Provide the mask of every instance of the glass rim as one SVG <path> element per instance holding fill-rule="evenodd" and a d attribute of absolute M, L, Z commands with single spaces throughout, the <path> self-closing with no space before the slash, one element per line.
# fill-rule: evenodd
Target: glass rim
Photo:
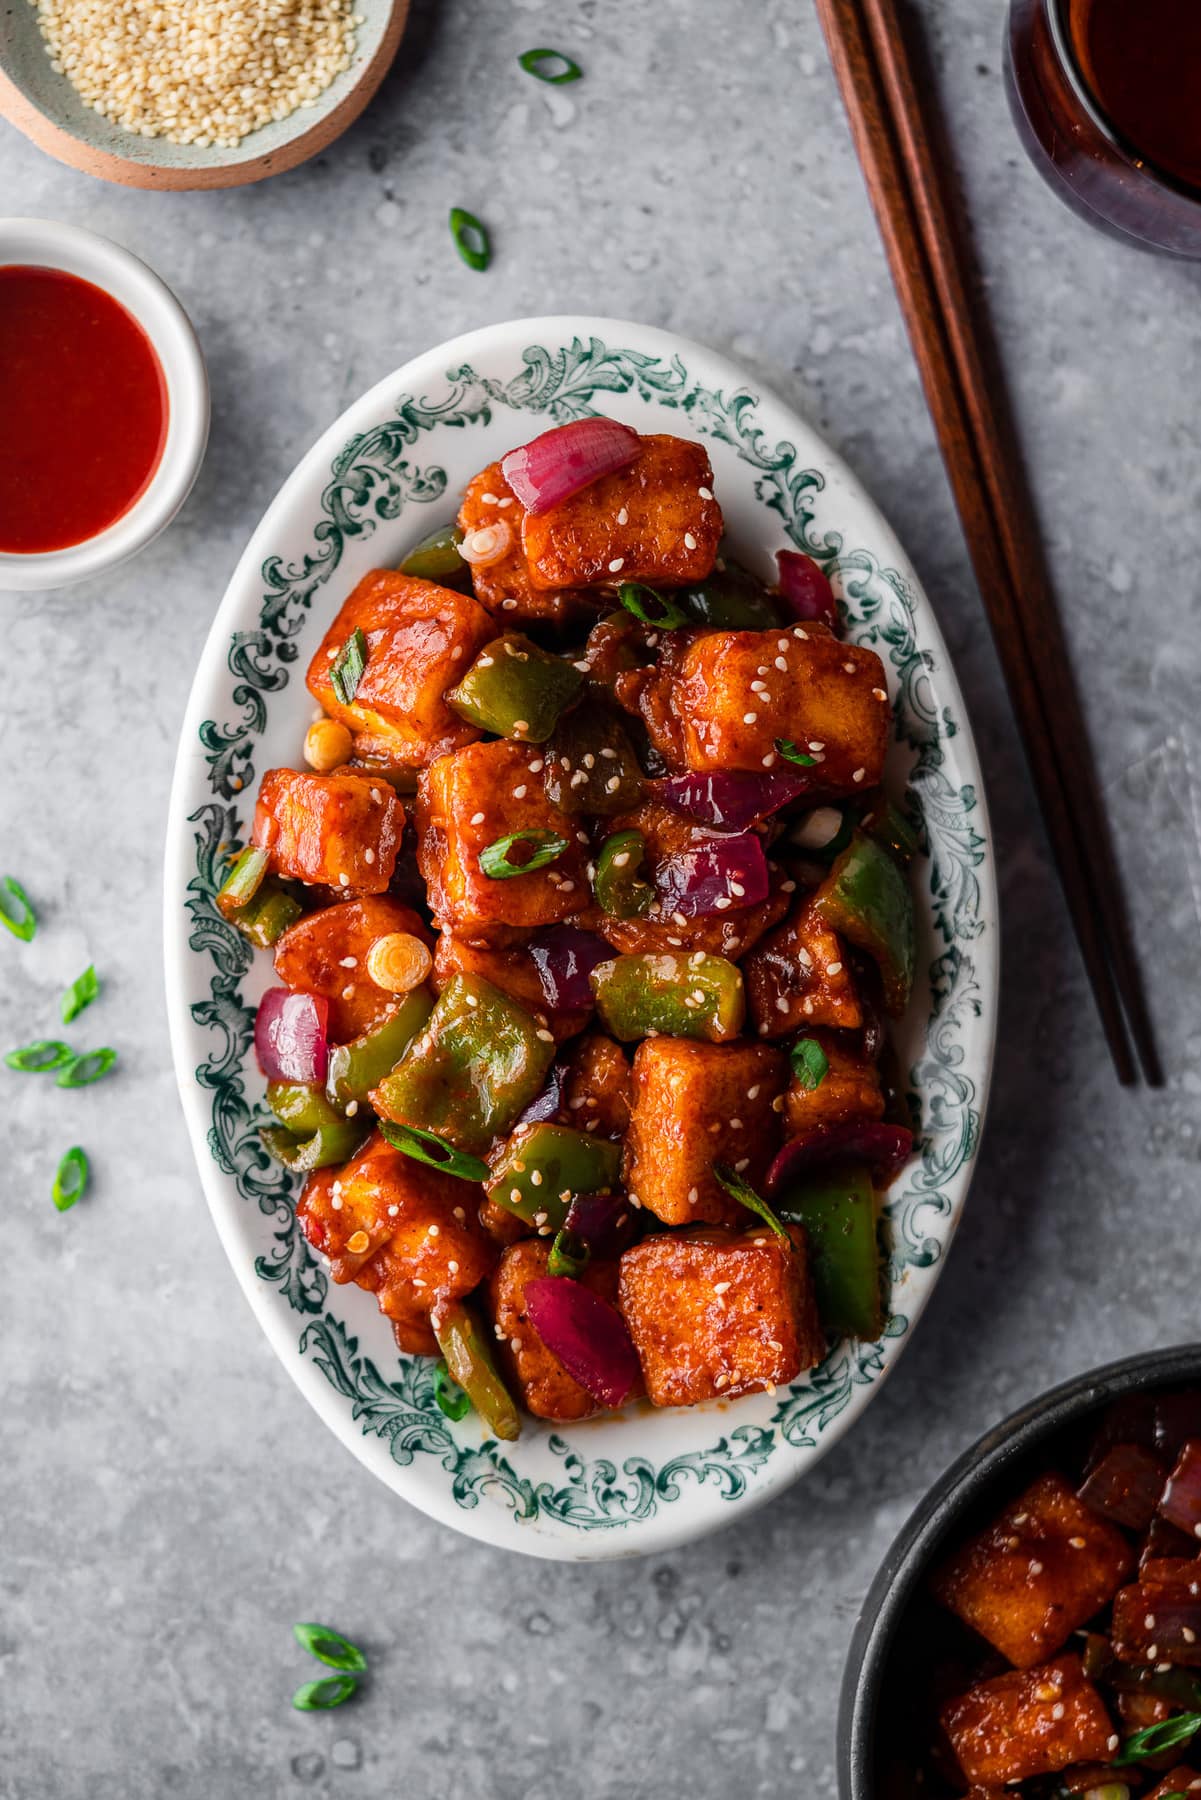
<path fill-rule="evenodd" d="M 1086 75 L 1077 54 L 1067 14 L 1073 0 L 1046 0 L 1046 15 L 1053 44 L 1060 63 L 1084 111 L 1101 136 L 1140 170 L 1164 187 L 1201 207 L 1201 185 L 1194 185 L 1168 170 L 1138 147 L 1118 125 L 1104 107 Z"/>

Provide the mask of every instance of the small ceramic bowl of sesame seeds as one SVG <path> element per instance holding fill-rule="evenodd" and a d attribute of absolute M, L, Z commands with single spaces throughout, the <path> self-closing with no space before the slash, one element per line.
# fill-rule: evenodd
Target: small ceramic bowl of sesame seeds
<path fill-rule="evenodd" d="M 1002 1792 L 1026 1800 L 1054 1795 L 1096 1800 L 1169 1800 L 1201 1789 L 1201 1344 L 1150 1351 L 1086 1372 L 1031 1401 L 983 1436 L 935 1483 L 893 1544 L 862 1606 L 845 1669 L 838 1730 L 839 1792 L 843 1800 L 879 1800 L 918 1793 L 930 1800 Z"/>
<path fill-rule="evenodd" d="M 244 553 L 216 616 L 184 720 L 170 810 L 164 886 L 166 979 L 176 1073 L 205 1193 L 233 1268 L 282 1364 L 335 1436 L 403 1499 L 470 1535 L 535 1556 L 582 1561 L 659 1551 L 714 1530 L 783 1491 L 860 1418 L 907 1341 L 942 1271 L 973 1172 L 991 1075 L 999 966 L 993 852 L 970 724 L 936 621 L 900 545 L 854 476 L 796 411 L 717 353 L 669 332 L 607 318 L 574 316 L 499 323 L 428 350 L 364 394 L 318 440 L 277 495 Z M 780 552 L 817 564 L 839 609 L 840 643 L 880 658 L 875 704 L 891 706 L 882 777 L 920 830 L 923 850 L 912 866 L 916 943 L 913 991 L 891 1037 L 917 1129 L 912 1158 L 863 1219 L 873 1271 L 879 1230 L 882 1284 L 872 1337 L 823 1338 L 814 1367 L 733 1398 L 719 1388 L 694 1404 L 632 1402 L 619 1412 L 521 1419 L 520 1435 L 499 1440 L 478 1412 L 449 1416 L 438 1400 L 432 1356 L 402 1352 L 373 1292 L 334 1277 L 307 1240 L 298 1180 L 264 1154 L 260 1129 L 273 1121 L 251 1029 L 275 972 L 215 907 L 233 855 L 246 840 L 265 781 L 299 767 L 314 720 L 306 673 L 324 656 L 330 683 L 345 685 L 337 615 L 364 580 L 462 578 L 465 559 L 477 599 L 495 568 L 497 619 L 512 617 L 495 558 L 505 537 L 490 514 L 461 525 L 454 570 L 424 566 L 472 496 L 497 514 L 510 502 L 491 470 L 571 423 L 589 424 L 589 454 L 600 430 L 672 446 L 690 469 L 703 454 L 713 472 L 685 500 L 701 521 L 721 502 L 713 552 L 773 585 Z M 825 749 L 804 727 L 805 694 L 785 720 L 816 757 Z M 697 552 L 699 531 L 678 519 L 671 554 Z M 407 816 L 420 775 L 409 766 L 397 800 Z M 788 670 L 789 642 L 773 638 L 772 668 Z M 608 549 L 602 567 L 615 584 L 625 568 Z M 367 660 L 379 634 L 350 632 Z M 555 457 L 538 482 L 563 474 L 564 443 Z M 650 605 L 649 590 L 631 591 L 621 606 Z M 650 650 L 659 613 L 640 614 Z M 531 729 L 529 712 L 509 721 L 514 737 Z M 465 831 L 485 818 L 461 808 Z"/>
<path fill-rule="evenodd" d="M 8 11 L 0 45 L 0 112 L 46 152 L 87 173 L 125 185 L 166 190 L 239 186 L 290 169 L 328 147 L 368 104 L 394 58 L 408 11 L 408 0 L 209 0 L 202 8 L 170 0 L 20 0 Z"/>

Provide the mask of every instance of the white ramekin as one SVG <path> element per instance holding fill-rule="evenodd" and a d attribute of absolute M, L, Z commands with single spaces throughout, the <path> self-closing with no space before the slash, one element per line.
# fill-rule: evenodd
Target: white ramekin
<path fill-rule="evenodd" d="M 33 590 L 65 586 L 114 567 L 139 551 L 163 530 L 185 501 L 202 464 L 209 428 L 209 389 L 203 357 L 191 323 L 173 293 L 145 263 L 110 240 L 85 229 L 48 220 L 0 217 L 0 266 L 29 265 L 62 270 L 88 280 L 109 293 L 131 313 L 149 337 L 160 362 L 168 390 L 168 420 L 166 440 L 157 469 L 139 500 L 107 529 L 77 545 L 41 553 L 0 552 L 0 589 Z"/>

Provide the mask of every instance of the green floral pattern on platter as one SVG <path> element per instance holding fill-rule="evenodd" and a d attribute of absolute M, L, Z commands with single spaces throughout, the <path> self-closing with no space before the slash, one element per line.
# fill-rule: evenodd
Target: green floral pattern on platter
<path fill-rule="evenodd" d="M 980 874 L 985 856 L 974 789 L 950 781 L 944 747 L 959 729 L 948 708 L 937 710 L 914 628 L 914 596 L 905 578 L 832 532 L 815 535 L 814 508 L 825 483 L 788 442 L 769 443 L 756 420 L 757 398 L 745 389 L 726 394 L 691 380 L 683 362 L 576 338 L 562 348 L 527 347 L 520 373 L 504 384 L 465 366 L 447 372 L 445 391 L 434 397 L 403 396 L 385 422 L 348 442 L 333 462 L 307 552 L 295 563 L 267 556 L 258 628 L 233 633 L 227 656 L 234 719 L 200 727 L 212 798 L 193 814 L 196 856 L 188 891 L 191 948 L 211 964 L 207 995 L 191 1012 L 215 1043 L 194 1077 L 212 1095 L 208 1144 L 218 1166 L 272 1223 L 272 1246 L 254 1265 L 298 1316 L 298 1347 L 345 1400 L 362 1433 L 382 1439 L 397 1466 L 433 1457 L 445 1471 L 458 1507 L 499 1502 L 520 1522 L 543 1518 L 578 1530 L 618 1527 L 646 1519 L 696 1484 L 708 1484 L 727 1500 L 738 1500 L 781 1447 L 812 1448 L 847 1408 L 855 1391 L 880 1377 L 887 1341 L 903 1337 L 912 1321 L 902 1309 L 906 1273 L 931 1267 L 943 1253 L 952 1203 L 946 1189 L 977 1152 L 981 1098 L 965 1065 L 964 1033 L 983 1005 L 974 949 L 982 930 Z M 929 1012 L 924 1052 L 909 1074 L 923 1109 L 919 1152 L 884 1208 L 893 1309 L 880 1344 L 840 1341 L 817 1368 L 780 1393 L 768 1423 L 738 1425 L 707 1448 L 654 1464 L 642 1456 L 584 1459 L 554 1432 L 545 1441 L 562 1466 L 561 1479 L 531 1482 L 491 1440 L 473 1445 L 437 1409 L 430 1360 L 399 1357 L 399 1375 L 389 1380 L 327 1306 L 327 1283 L 294 1218 L 294 1179 L 263 1152 L 257 1132 L 268 1116 L 247 1096 L 245 1076 L 255 1017 L 241 990 L 253 952 L 212 905 L 232 847 L 245 833 L 242 799 L 256 780 L 256 744 L 266 725 L 268 703 L 291 679 L 314 597 L 338 570 L 346 547 L 409 509 L 442 501 L 448 486 L 445 470 L 416 458 L 424 436 L 440 428 L 487 425 L 500 410 L 560 423 L 604 409 L 606 396 L 630 393 L 680 415 L 678 427 L 728 445 L 753 471 L 756 498 L 777 517 L 790 543 L 820 561 L 840 591 L 849 636 L 876 649 L 895 673 L 897 740 L 911 758 L 906 805 L 926 849 L 936 953 L 928 968 Z"/>

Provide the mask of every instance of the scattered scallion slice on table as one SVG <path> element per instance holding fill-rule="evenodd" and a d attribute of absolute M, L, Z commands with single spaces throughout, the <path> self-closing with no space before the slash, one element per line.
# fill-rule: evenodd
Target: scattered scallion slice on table
<path fill-rule="evenodd" d="M 89 965 L 85 970 L 71 985 L 63 997 L 61 1012 L 63 1024 L 70 1024 L 89 1005 L 98 997 L 100 984 L 93 965 Z"/>
<path fill-rule="evenodd" d="M 470 1398 L 452 1379 L 445 1359 L 440 1359 L 434 1370 L 434 1396 L 436 1404 L 445 1416 L 454 1422 L 461 1421 L 471 1408 Z"/>
<path fill-rule="evenodd" d="M 88 1184 L 90 1169 L 88 1158 L 82 1148 L 75 1146 L 68 1150 L 61 1160 L 52 1184 L 52 1197 L 55 1208 L 61 1212 L 68 1210 L 80 1199 Z"/>
<path fill-rule="evenodd" d="M 829 1062 L 825 1052 L 815 1039 L 803 1038 L 794 1045 L 790 1058 L 792 1071 L 801 1087 L 808 1091 L 816 1091 L 829 1072 Z"/>
<path fill-rule="evenodd" d="M 304 1684 L 294 1694 L 292 1704 L 295 1709 L 303 1711 L 332 1709 L 344 1703 L 357 1691 L 358 1683 L 353 1675 L 339 1675 Z"/>
<path fill-rule="evenodd" d="M 768 1203 L 759 1196 L 752 1187 L 732 1170 L 722 1164 L 714 1164 L 713 1175 L 723 1189 L 741 1204 L 761 1218 L 777 1236 L 791 1244 L 788 1232 Z"/>
<path fill-rule="evenodd" d="M 518 58 L 519 64 L 524 71 L 547 84 L 560 85 L 580 79 L 584 73 L 579 65 L 565 53 L 549 47 L 538 47 L 524 52 Z M 552 65 L 556 64 L 561 65 L 557 72 Z"/>
<path fill-rule="evenodd" d="M 69 1066 L 74 1060 L 74 1054 L 68 1045 L 58 1040 L 40 1040 L 7 1053 L 4 1059 L 6 1066 L 18 1072 L 35 1073 L 46 1073 Z"/>
<path fill-rule="evenodd" d="M 479 864 L 484 874 L 493 879 L 506 879 L 536 871 L 554 862 L 568 847 L 568 840 L 555 832 L 542 828 L 527 828 L 497 839 L 479 852 Z M 527 859 L 520 863 L 512 862 L 510 853 L 517 844 L 528 844 L 534 847 Z"/>
<path fill-rule="evenodd" d="M 773 741 L 776 752 L 786 760 L 800 766 L 814 766 L 816 760 L 814 756 L 800 750 L 793 740 L 778 738 Z"/>
<path fill-rule="evenodd" d="M 349 705 L 353 700 L 366 666 L 368 651 L 365 635 L 361 627 L 356 627 L 339 651 L 330 668 L 330 678 L 338 699 L 344 705 Z"/>
<path fill-rule="evenodd" d="M 93 1084 L 106 1076 L 118 1061 L 118 1052 L 110 1047 L 104 1047 L 72 1057 L 57 1078 L 56 1085 L 65 1088 L 75 1088 Z"/>
<path fill-rule="evenodd" d="M 25 942 L 31 941 L 36 933 L 37 925 L 36 915 L 25 891 L 13 877 L 5 876 L 0 881 L 0 886 L 19 906 L 19 911 L 10 910 L 9 901 L 0 895 L 0 921 L 15 937 Z"/>
<path fill-rule="evenodd" d="M 627 582 L 620 585 L 618 597 L 623 608 L 640 621 L 652 627 L 663 630 L 675 630 L 690 623 L 688 615 L 669 598 L 643 583 Z"/>
<path fill-rule="evenodd" d="M 294 1635 L 302 1647 L 318 1660 L 333 1668 L 344 1672 L 357 1673 L 366 1671 L 367 1659 L 362 1651 L 337 1631 L 316 1623 L 298 1623 L 293 1626 Z"/>
<path fill-rule="evenodd" d="M 449 216 L 450 231 L 457 250 L 462 260 L 472 269 L 481 272 L 488 268 L 491 258 L 491 249 L 489 235 L 485 226 L 475 215 L 463 208 L 457 207 L 451 209 Z"/>
<path fill-rule="evenodd" d="M 473 1182 L 482 1182 L 491 1175 L 488 1166 L 479 1158 L 454 1148 L 438 1135 L 407 1124 L 399 1124 L 380 1119 L 379 1126 L 381 1133 L 394 1148 L 445 1173 Z"/>

